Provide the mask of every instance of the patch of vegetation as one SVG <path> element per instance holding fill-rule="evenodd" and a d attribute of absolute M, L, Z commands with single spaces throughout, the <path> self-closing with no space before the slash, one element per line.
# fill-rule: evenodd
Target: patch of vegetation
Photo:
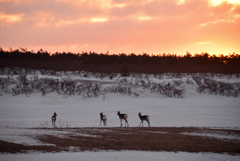
<path fill-rule="evenodd" d="M 38 70 L 14 67 L 12 68 L 4 68 L 4 70 L 0 69 L 0 73 L 3 77 L 0 78 L 0 89 L 1 95 L 4 93 L 12 94 L 13 96 L 20 95 L 24 95 L 29 96 L 35 93 L 41 93 L 43 97 L 50 93 L 54 92 L 65 97 L 70 96 L 77 95 L 83 98 L 99 97 L 101 95 L 105 96 L 108 93 L 119 93 L 123 95 L 138 97 L 142 94 L 139 90 L 166 96 L 169 97 L 184 98 L 186 94 L 186 89 L 190 86 L 194 87 L 198 93 L 206 93 L 218 95 L 237 97 L 240 92 L 240 83 L 235 83 L 231 84 L 214 80 L 214 78 L 236 79 L 240 78 L 239 74 L 232 74 L 196 73 L 162 73 L 158 74 L 128 73 L 128 76 L 122 76 L 122 73 L 100 73 L 84 71 L 66 71 Z M 152 79 L 159 80 L 160 83 L 153 82 Z M 97 77 L 99 81 L 90 80 Z M 170 82 L 160 81 L 164 79 Z M 104 81 L 107 85 L 104 85 Z"/>

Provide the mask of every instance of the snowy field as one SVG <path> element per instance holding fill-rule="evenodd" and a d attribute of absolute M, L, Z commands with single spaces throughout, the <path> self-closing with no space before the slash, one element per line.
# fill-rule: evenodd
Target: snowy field
<path fill-rule="evenodd" d="M 129 127 L 138 127 L 140 123 L 138 116 L 139 112 L 149 115 L 152 127 L 202 127 L 232 129 L 236 129 L 240 130 L 240 95 L 235 97 L 208 93 L 204 92 L 200 93 L 196 91 L 197 85 L 184 83 L 189 78 L 185 77 L 181 79 L 177 78 L 174 80 L 182 80 L 181 88 L 184 88 L 184 98 L 169 97 L 156 93 L 150 92 L 150 90 L 132 83 L 122 83 L 140 95 L 138 96 L 110 92 L 106 93 L 99 93 L 98 97 L 87 98 L 77 95 L 68 96 L 59 94 L 55 92 L 49 93 L 43 96 L 41 93 L 33 93 L 27 96 L 23 94 L 15 96 L 9 93 L 1 92 L 0 101 L 0 140 L 27 145 L 45 145 L 32 137 L 33 136 L 42 133 L 49 133 L 48 131 L 30 130 L 28 128 L 42 127 L 47 128 L 52 128 L 51 123 L 51 117 L 54 112 L 58 114 L 56 125 L 58 128 L 67 127 L 100 127 L 100 112 L 103 112 L 107 117 L 107 127 L 120 127 L 120 122 L 117 114 L 117 110 L 128 114 Z M 207 160 L 212 161 L 218 160 L 227 161 L 229 160 L 240 161 L 240 154 L 234 156 L 227 154 L 201 153 L 171 152 L 154 152 L 122 151 L 118 152 L 112 151 L 91 152 L 87 151 L 85 152 L 73 152 L 45 153 L 29 152 L 29 154 L 0 154 L 0 161 L 21 160 L 71 160 L 139 160 L 161 160 L 172 161 L 183 160 L 188 161 L 192 160 L 197 161 Z M 72 76 L 71 79 L 87 82 L 97 82 L 105 86 L 115 85 L 119 83 L 120 78 L 111 79 L 87 78 Z M 220 81 L 232 84 L 240 84 L 240 79 L 235 77 L 230 78 L 215 78 L 216 81 Z M 167 84 L 168 82 L 172 83 L 175 78 L 157 79 L 154 76 L 147 79 L 157 83 L 161 82 Z M 230 137 L 240 141 L 239 136 L 228 136 Z M 5 79 L 7 76 L 2 75 L 1 78 Z M 222 137 L 217 135 L 210 137 Z M 148 126 L 145 121 L 144 126 Z M 55 76 L 54 78 L 61 78 Z"/>
<path fill-rule="evenodd" d="M 91 152 L 69 153 L 56 153 L 54 154 L 50 153 L 38 154 L 34 153 L 28 154 L 13 154 L 15 155 L 6 154 L 0 155 L 1 159 L 0 160 L 3 161 L 17 161 L 15 160 L 22 161 L 47 161 L 51 160 L 64 161 L 80 161 L 78 160 L 85 161 L 110 161 L 114 160 L 129 161 L 147 161 L 145 160 L 152 161 L 239 161 L 240 156 L 235 156 L 223 154 L 204 153 L 190 153 L 180 152 L 176 153 L 172 152 L 148 152 L 128 151 L 124 151 L 120 152 Z"/>

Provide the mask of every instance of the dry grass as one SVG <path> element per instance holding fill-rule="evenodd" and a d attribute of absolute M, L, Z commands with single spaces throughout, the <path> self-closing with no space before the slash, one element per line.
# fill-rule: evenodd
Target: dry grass
<path fill-rule="evenodd" d="M 74 147 L 75 151 L 83 151 L 87 150 L 91 151 L 106 150 L 114 150 L 118 151 L 123 150 L 152 151 L 169 151 L 176 152 L 180 151 L 191 152 L 208 152 L 219 153 L 240 154 L 240 144 L 239 140 L 240 134 L 240 130 L 214 129 L 203 128 L 185 127 L 176 128 L 174 127 L 159 127 L 143 128 L 139 128 L 133 127 L 135 128 L 59 128 L 58 131 L 71 131 L 71 134 L 68 134 L 63 137 L 56 136 L 52 135 L 41 135 L 37 136 L 37 139 L 45 143 L 54 144 L 57 146 L 29 146 L 18 144 L 11 143 L 0 141 L 0 152 L 6 152 L 11 153 L 20 152 L 26 152 L 30 150 L 36 151 L 49 152 L 68 151 L 72 148 L 69 147 Z M 238 140 L 217 139 L 217 138 L 203 136 L 191 135 L 187 135 L 182 133 L 193 133 L 191 132 L 197 133 L 220 134 L 225 136 L 232 135 L 237 136 Z M 81 134 L 88 134 L 86 135 L 79 135 Z M 51 129 L 44 129 L 47 130 L 53 130 Z"/>

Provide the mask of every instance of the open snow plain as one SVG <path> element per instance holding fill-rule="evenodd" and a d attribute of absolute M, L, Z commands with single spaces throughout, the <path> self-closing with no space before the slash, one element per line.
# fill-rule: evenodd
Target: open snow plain
<path fill-rule="evenodd" d="M 146 86 L 143 86 L 144 82 L 136 83 L 136 79 L 131 77 L 125 78 L 117 77 L 113 79 L 103 79 L 90 77 L 84 78 L 77 76 L 71 76 L 71 79 L 80 82 L 91 82 L 98 83 L 103 87 L 118 86 L 118 91 L 125 88 L 119 88 L 119 84 L 127 87 L 127 90 L 131 89 L 131 92 L 136 94 L 124 94 L 120 92 L 107 92 L 103 90 L 98 93 L 97 97 L 86 97 L 86 95 L 63 95 L 56 92 L 50 92 L 46 94 L 39 93 L 34 91 L 30 94 L 19 94 L 15 96 L 8 92 L 1 92 L 0 101 L 0 140 L 27 145 L 47 145 L 34 137 L 40 134 L 53 135 L 62 135 L 68 133 L 65 131 L 50 131 L 46 129 L 52 128 L 51 121 L 51 117 L 54 112 L 58 114 L 56 124 L 57 128 L 75 127 L 100 127 L 100 112 L 103 112 L 107 117 L 107 127 L 120 127 L 120 122 L 117 115 L 117 111 L 128 114 L 129 127 L 138 127 L 140 123 L 138 116 L 139 111 L 150 116 L 150 122 L 152 127 L 204 127 L 218 129 L 229 129 L 240 130 L 240 98 L 239 93 L 236 97 L 210 93 L 207 89 L 201 93 L 197 91 L 198 86 L 193 80 L 192 83 L 185 83 L 190 80 L 189 76 L 178 78 L 168 78 L 164 77 L 160 79 L 150 76 L 144 81 L 159 83 L 166 86 L 170 81 L 170 86 L 175 81 L 181 81 L 180 86 L 178 82 L 178 88 L 184 89 L 184 95 L 180 98 L 167 96 L 160 93 L 156 92 Z M 224 160 L 240 160 L 239 154 L 236 155 L 209 153 L 163 152 L 122 151 L 118 152 L 114 151 L 82 152 L 38 153 L 40 152 L 29 151 L 29 154 L 14 154 L 4 153 L 0 154 L 0 160 L 47 160 L 51 159 L 58 160 L 147 160 Z M 232 139 L 239 142 L 240 138 L 239 135 L 235 135 L 207 134 L 196 134 L 194 133 L 190 135 L 202 135 L 206 137 L 212 137 L 220 139 Z M 235 77 L 227 78 L 216 78 L 217 81 L 238 85 L 240 84 L 240 79 Z M 61 79 L 65 76 L 58 77 L 54 75 L 54 79 Z M 1 79 L 10 79 L 3 75 Z M 53 77 L 42 75 L 38 77 Z M 11 79 L 17 79 L 13 75 Z M 45 128 L 43 129 L 32 129 L 34 128 Z M 147 126 L 146 121 L 143 126 Z"/>

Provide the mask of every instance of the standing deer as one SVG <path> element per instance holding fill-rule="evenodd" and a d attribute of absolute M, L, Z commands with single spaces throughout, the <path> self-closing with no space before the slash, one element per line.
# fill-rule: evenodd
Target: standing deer
<path fill-rule="evenodd" d="M 108 125 L 107 124 L 107 119 L 106 115 L 103 115 L 103 113 L 100 113 L 100 126 L 103 121 L 104 126 Z"/>
<path fill-rule="evenodd" d="M 57 118 L 55 117 L 57 116 L 56 111 L 51 118 L 52 120 L 52 126 L 55 127 L 56 127 L 55 123 Z"/>
<path fill-rule="evenodd" d="M 118 114 L 121 124 L 120 128 L 121 126 L 122 128 L 122 121 L 124 118 L 125 122 L 125 128 L 127 123 L 128 127 L 129 127 L 128 120 L 127 122 L 128 115 L 126 114 L 120 114 L 120 111 L 117 111 L 117 116 Z"/>
<path fill-rule="evenodd" d="M 148 115 L 143 115 L 142 117 L 141 113 L 139 113 L 139 117 L 141 121 L 139 127 L 141 126 L 141 123 L 143 128 L 143 121 L 147 121 L 148 123 L 149 128 L 150 127 L 150 123 L 149 119 L 150 119 Z"/>

